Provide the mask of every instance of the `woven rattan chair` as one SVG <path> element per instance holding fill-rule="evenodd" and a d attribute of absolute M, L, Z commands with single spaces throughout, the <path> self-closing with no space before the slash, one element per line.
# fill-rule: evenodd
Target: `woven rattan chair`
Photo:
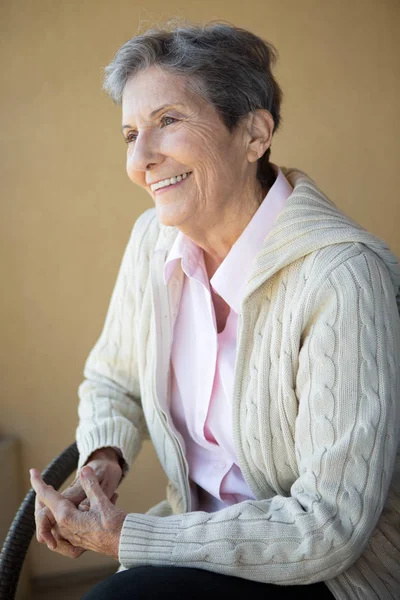
<path fill-rule="evenodd" d="M 35 530 L 34 508 L 35 498 L 35 493 L 32 488 L 26 496 L 17 513 L 6 537 L 0 556 L 0 600 L 14 600 L 21 570 L 27 551 Z M 44 481 L 48 484 L 52 485 L 55 489 L 59 489 L 63 483 L 77 467 L 78 461 L 78 450 L 75 442 L 68 447 L 48 465 L 42 474 Z"/>

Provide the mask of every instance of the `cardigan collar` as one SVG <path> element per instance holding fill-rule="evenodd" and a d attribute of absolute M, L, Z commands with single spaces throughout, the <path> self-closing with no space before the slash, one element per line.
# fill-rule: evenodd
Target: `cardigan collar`
<path fill-rule="evenodd" d="M 300 170 L 280 167 L 293 189 L 284 208 L 276 220 L 274 226 L 265 240 L 262 249 L 255 260 L 253 269 L 249 278 L 245 297 L 249 296 L 261 285 L 281 269 L 309 254 L 330 245 L 353 242 L 365 245 L 382 259 L 389 272 L 400 309 L 400 267 L 399 262 L 386 243 L 366 230 L 340 210 L 333 202 L 329 200 L 310 177 Z M 174 242 L 179 230 L 175 227 L 160 226 L 160 231 L 155 250 L 163 250 L 166 257 Z"/>
<path fill-rule="evenodd" d="M 277 218 L 275 226 L 266 239 L 262 250 L 256 259 L 252 275 L 249 279 L 247 295 L 251 294 L 255 289 L 281 269 L 295 261 L 311 253 L 328 246 L 336 244 L 353 242 L 365 245 L 372 251 L 385 263 L 390 275 L 399 306 L 400 308 L 400 267 L 398 259 L 391 251 L 387 244 L 378 237 L 368 232 L 361 226 L 341 211 L 333 202 L 328 199 L 309 176 L 299 170 L 280 167 L 294 189 L 287 202 L 285 208 Z"/>

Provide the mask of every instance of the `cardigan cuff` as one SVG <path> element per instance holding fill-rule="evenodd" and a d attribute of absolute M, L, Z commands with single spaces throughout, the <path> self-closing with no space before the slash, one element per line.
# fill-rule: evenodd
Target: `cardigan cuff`
<path fill-rule="evenodd" d="M 173 558 L 176 537 L 180 530 L 180 526 L 182 519 L 182 515 L 177 515 L 166 517 L 159 517 L 130 513 L 126 516 L 121 533 L 119 547 L 119 561 L 126 568 L 147 565 L 175 565 Z"/>
<path fill-rule="evenodd" d="M 127 473 L 130 467 L 140 450 L 141 444 L 140 436 L 137 430 L 133 427 L 131 423 L 126 423 L 121 418 L 117 424 L 114 420 L 112 423 L 106 422 L 85 430 L 85 434 L 81 436 L 78 428 L 76 437 L 79 452 L 78 473 L 85 464 L 92 453 L 100 448 L 113 447 L 120 450 L 122 459 L 120 463 L 123 468 L 123 476 Z"/>

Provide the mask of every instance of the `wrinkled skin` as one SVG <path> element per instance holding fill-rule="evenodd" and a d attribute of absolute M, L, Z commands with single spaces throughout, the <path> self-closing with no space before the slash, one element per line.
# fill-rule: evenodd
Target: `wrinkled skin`
<path fill-rule="evenodd" d="M 69 543 L 71 547 L 85 550 L 89 550 L 106 555 L 118 560 L 119 539 L 126 513 L 114 506 L 104 493 L 94 472 L 88 465 L 80 470 L 79 479 L 89 504 L 85 510 L 79 510 L 74 503 L 58 492 L 51 486 L 45 484 L 38 471 L 33 468 L 30 472 L 32 486 L 36 493 L 40 503 L 49 509 L 53 523 L 53 527 L 57 529 L 60 538 Z"/>
<path fill-rule="evenodd" d="M 67 540 L 62 537 L 60 530 L 50 509 L 36 496 L 35 505 L 36 535 L 38 542 L 46 544 L 48 548 L 70 558 L 77 558 L 85 552 L 85 549 L 81 547 L 76 547 Z M 116 452 L 111 448 L 102 448 L 93 453 L 86 464 L 91 467 L 103 491 L 114 505 L 118 497 L 115 492 L 121 480 L 122 472 Z M 62 496 L 70 501 L 76 507 L 81 511 L 85 511 L 89 510 L 90 504 L 89 500 L 83 487 L 79 476 L 77 476 L 70 486 L 62 492 Z"/>
<path fill-rule="evenodd" d="M 129 178 L 148 192 L 154 201 L 159 221 L 165 225 L 176 226 L 204 250 L 206 265 L 217 267 L 221 263 L 256 211 L 265 194 L 256 178 L 257 160 L 264 154 L 271 142 L 274 123 L 271 114 L 265 110 L 257 110 L 244 117 L 233 133 L 229 132 L 213 105 L 190 90 L 184 79 L 171 74 L 155 65 L 132 77 L 125 86 L 122 105 L 123 134 L 128 144 L 126 168 Z M 179 186 L 161 192 L 151 190 L 149 184 L 191 171 L 191 175 Z M 152 112 L 165 105 L 169 106 L 152 116 Z"/>

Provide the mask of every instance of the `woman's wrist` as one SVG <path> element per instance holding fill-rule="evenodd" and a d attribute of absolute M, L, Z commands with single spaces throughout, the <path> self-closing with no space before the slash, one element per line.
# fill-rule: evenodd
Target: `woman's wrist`
<path fill-rule="evenodd" d="M 116 521 L 113 535 L 111 537 L 111 547 L 109 552 L 110 556 L 118 561 L 119 559 L 119 548 L 121 535 L 124 522 L 127 514 L 122 511 L 121 510 L 119 514 L 116 518 Z"/>
<path fill-rule="evenodd" d="M 122 455 L 118 449 L 113 447 L 104 447 L 96 450 L 89 456 L 85 464 L 92 460 L 99 459 L 105 459 L 109 460 L 114 461 L 120 464 L 122 470 L 123 459 Z"/>

